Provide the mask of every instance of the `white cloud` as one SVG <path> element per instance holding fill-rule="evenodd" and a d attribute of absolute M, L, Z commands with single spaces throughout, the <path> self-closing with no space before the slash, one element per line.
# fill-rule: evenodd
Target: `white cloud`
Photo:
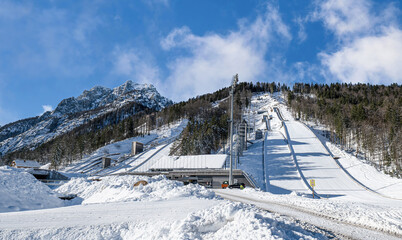
<path fill-rule="evenodd" d="M 322 20 L 326 28 L 332 31 L 339 37 L 344 37 L 351 34 L 356 34 L 369 31 L 373 25 L 375 20 L 370 14 L 371 2 L 364 0 L 327 0 L 325 1 L 318 1 L 317 4 L 318 8 L 314 14 L 314 18 Z"/>
<path fill-rule="evenodd" d="M 43 111 L 42 112 L 38 114 L 40 116 L 49 111 L 50 111 L 50 112 L 54 110 L 52 106 L 50 105 L 42 105 L 42 109 Z"/>
<path fill-rule="evenodd" d="M 42 114 L 48 111 L 53 111 L 53 107 L 50 105 L 42 105 L 43 111 L 43 113 Z"/>
<path fill-rule="evenodd" d="M 160 71 L 158 67 L 154 62 L 151 56 L 148 54 L 132 48 L 122 49 L 117 46 L 113 54 L 115 59 L 114 64 L 114 70 L 113 70 L 115 74 L 131 78 L 136 82 L 141 83 L 153 83 L 156 87 L 160 86 Z"/>
<path fill-rule="evenodd" d="M 181 100 L 218 89 L 229 85 L 233 75 L 238 73 L 241 81 L 249 81 L 266 80 L 260 78 L 271 68 L 264 58 L 269 50 L 269 45 L 274 41 L 282 41 L 282 44 L 290 41 L 291 35 L 288 28 L 283 22 L 278 12 L 278 9 L 268 4 L 266 11 L 263 16 L 258 16 L 254 22 L 250 23 L 244 20 L 239 22 L 239 30 L 231 32 L 225 35 L 220 35 L 216 33 L 212 33 L 202 36 L 198 36 L 192 33 L 188 27 L 184 27 L 175 29 L 161 41 L 161 47 L 167 51 L 173 51 L 175 48 L 187 50 L 188 55 L 178 57 L 168 65 L 170 72 L 167 81 L 172 87 L 171 97 L 175 100 Z"/>
<path fill-rule="evenodd" d="M 305 30 L 305 25 L 306 19 L 304 19 L 299 17 L 294 20 L 294 21 L 298 26 L 299 30 L 298 31 L 297 37 L 298 37 L 299 42 L 304 42 L 307 38 L 307 34 Z"/>
<path fill-rule="evenodd" d="M 350 82 L 354 83 L 359 82 L 363 82 L 375 84 L 381 84 L 402 83 L 402 32 L 400 29 L 390 28 L 385 31 L 383 35 L 359 38 L 354 41 L 333 54 L 322 53 L 321 55 L 322 63 L 329 68 L 329 71 L 339 79 L 344 82 Z"/>
<path fill-rule="evenodd" d="M 394 6 L 390 5 L 384 9 L 377 9 L 374 11 L 372 2 L 368 0 L 358 0 L 354 1 L 342 0 L 328 0 L 318 2 L 318 9 L 314 14 L 315 19 L 322 20 L 325 27 L 333 32 L 338 39 L 338 45 L 333 52 L 322 52 L 318 55 L 323 66 L 328 72 L 324 73 L 327 77 L 344 82 L 381 84 L 402 83 L 402 70 L 401 66 L 402 58 L 402 30 L 396 26 L 394 19 L 396 10 Z"/>

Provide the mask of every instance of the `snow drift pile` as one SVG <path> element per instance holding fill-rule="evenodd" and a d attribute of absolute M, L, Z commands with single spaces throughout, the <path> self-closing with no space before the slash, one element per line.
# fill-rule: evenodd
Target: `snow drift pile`
<path fill-rule="evenodd" d="M 101 181 L 95 181 L 85 178 L 74 178 L 67 183 L 56 189 L 57 192 L 62 193 L 77 194 L 78 197 L 82 199 L 82 204 L 113 202 L 138 201 L 155 201 L 183 197 L 188 197 L 212 199 L 216 196 L 213 191 L 208 190 L 198 184 L 185 186 L 182 182 L 168 180 L 166 177 L 162 176 L 149 177 L 141 176 L 109 176 L 98 179 Z M 134 187 L 134 184 L 142 180 L 143 180 L 149 183 L 145 186 L 141 185 Z"/>
<path fill-rule="evenodd" d="M 0 168 L 0 212 L 6 212 L 28 210 L 48 208 L 59 207 L 64 206 L 63 201 L 58 198 L 55 193 L 44 184 L 35 179 L 32 174 L 28 173 L 23 170 L 21 170 L 5 166 Z"/>
<path fill-rule="evenodd" d="M 326 237 L 320 233 L 308 231 L 298 224 L 284 217 L 258 209 L 255 207 L 247 204 L 225 201 L 217 205 L 191 214 L 184 220 L 175 222 L 170 228 L 167 237 L 165 233 L 154 238 L 179 239 L 269 239 L 326 239 Z"/>

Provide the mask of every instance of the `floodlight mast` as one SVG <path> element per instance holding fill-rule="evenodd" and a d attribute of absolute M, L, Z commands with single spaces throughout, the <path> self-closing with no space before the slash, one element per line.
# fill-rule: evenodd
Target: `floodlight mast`
<path fill-rule="evenodd" d="M 234 75 L 236 76 L 233 76 L 232 84 L 230 92 L 231 102 L 231 108 L 230 127 L 230 162 L 229 179 L 229 183 L 231 186 L 234 182 L 233 181 L 233 111 L 234 93 L 235 87 L 238 81 L 238 74 Z"/>

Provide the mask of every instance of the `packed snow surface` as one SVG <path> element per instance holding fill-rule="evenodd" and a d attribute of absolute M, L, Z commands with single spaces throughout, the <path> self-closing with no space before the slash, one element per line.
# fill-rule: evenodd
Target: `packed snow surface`
<path fill-rule="evenodd" d="M 179 199 L 154 202 L 131 202 L 81 205 L 55 209 L 40 210 L 35 212 L 31 211 L 20 214 L 1 214 L 0 238 L 7 239 L 135 239 L 258 239 L 328 239 L 317 229 L 306 229 L 295 220 L 260 210 L 250 205 L 220 200 L 190 199 Z"/>
<path fill-rule="evenodd" d="M 324 196 L 333 197 L 358 201 L 389 203 L 388 198 L 402 200 L 402 179 L 394 178 L 379 171 L 372 166 L 362 160 L 352 156 L 345 151 L 340 149 L 319 135 L 314 134 L 314 132 L 303 123 L 294 119 L 285 106 L 279 105 L 281 112 L 285 119 L 283 131 L 290 139 L 290 145 L 294 152 L 294 155 L 306 180 L 315 179 L 316 183 L 315 189 Z M 334 156 L 341 157 L 335 161 Z"/>
<path fill-rule="evenodd" d="M 269 204 L 270 202 L 293 207 L 305 211 L 315 213 L 340 221 L 352 224 L 357 224 L 379 230 L 402 235 L 402 203 L 393 202 L 393 204 L 369 203 L 349 201 L 328 199 L 313 199 L 310 194 L 302 194 L 294 192 L 290 194 L 273 194 L 256 190 L 247 187 L 244 191 L 236 190 L 229 191 L 225 190 L 214 190 L 218 193 L 221 192 L 225 193 L 225 192 L 250 199 L 263 200 Z"/>
<path fill-rule="evenodd" d="M 265 138 L 255 141 L 244 153 L 240 160 L 239 168 L 250 174 L 257 183 L 259 188 L 272 193 L 279 194 L 288 194 L 292 192 L 309 193 L 307 186 L 303 183 L 302 179 L 292 158 L 290 149 L 288 147 L 287 141 L 282 131 L 282 123 L 273 111 L 273 107 L 278 106 L 279 102 L 274 99 L 268 94 L 254 96 L 251 102 L 252 108 L 256 110 L 250 116 L 246 115 L 245 119 L 251 119 L 251 123 L 255 122 L 255 128 L 266 132 Z M 270 116 L 269 125 L 271 131 L 266 131 L 267 127 L 266 123 L 262 121 L 264 115 Z"/>
<path fill-rule="evenodd" d="M 295 220 L 257 209 L 251 205 L 226 201 L 216 197 L 214 192 L 198 185 L 188 185 L 184 186 L 182 182 L 171 181 L 161 176 L 151 178 L 134 176 L 112 176 L 101 178 L 99 182 L 83 178 L 76 178 L 56 190 L 60 192 L 76 193 L 83 202 L 79 205 L 41 210 L 10 213 L 0 213 L 0 239 L 7 239 L 152 239 L 248 239 L 251 235 L 253 239 L 276 239 L 280 238 L 289 239 L 301 238 L 306 239 L 326 239 L 324 233 L 318 229 L 307 229 Z M 144 186 L 133 186 L 138 180 L 144 180 L 149 183 Z"/>
<path fill-rule="evenodd" d="M 343 150 L 335 144 L 327 140 L 322 134 L 322 130 L 326 128 L 318 124 L 310 122 L 306 122 L 315 133 L 320 140 L 328 149 L 332 155 L 338 157 L 338 160 L 344 169 L 358 181 L 364 185 L 381 194 L 393 198 L 402 200 L 402 179 L 394 178 L 377 170 L 376 168 L 363 160 L 358 158 L 350 152 Z"/>
<path fill-rule="evenodd" d="M 0 212 L 7 212 L 28 210 L 48 208 L 59 207 L 64 206 L 63 201 L 58 198 L 55 193 L 51 191 L 48 187 L 33 177 L 33 175 L 25 171 L 5 166 L 0 168 Z"/>

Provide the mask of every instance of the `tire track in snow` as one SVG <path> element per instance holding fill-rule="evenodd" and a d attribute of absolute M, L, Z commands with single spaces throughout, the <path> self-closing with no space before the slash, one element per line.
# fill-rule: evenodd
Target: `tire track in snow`
<path fill-rule="evenodd" d="M 262 200 L 244 196 L 228 193 L 230 190 L 221 190 L 215 189 L 215 193 L 225 199 L 254 205 L 259 208 L 265 210 L 294 218 L 307 223 L 326 230 L 327 231 L 334 234 L 341 239 L 364 239 L 362 240 L 371 239 L 401 239 L 402 235 L 392 232 L 379 230 L 372 227 L 350 222 L 344 221 L 340 219 L 304 209 L 290 205 L 267 200 Z"/>

